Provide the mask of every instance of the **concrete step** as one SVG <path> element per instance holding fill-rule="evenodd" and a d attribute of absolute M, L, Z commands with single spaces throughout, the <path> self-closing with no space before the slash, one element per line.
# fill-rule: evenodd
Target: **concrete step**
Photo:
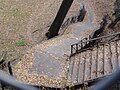
<path fill-rule="evenodd" d="M 104 69 L 104 74 L 107 75 L 111 73 L 112 73 L 112 68 L 111 57 L 111 53 L 110 44 L 106 44 L 105 47 L 105 53 L 104 57 L 105 55 L 104 60 L 104 66 L 105 64 Z"/>
<path fill-rule="evenodd" d="M 101 77 L 104 73 L 104 46 L 102 45 L 103 46 L 99 46 L 98 49 L 98 57 L 97 57 L 98 59 L 97 62 L 98 60 L 97 65 L 97 77 Z"/>
<path fill-rule="evenodd" d="M 98 59 L 97 61 L 98 57 L 98 51 L 97 47 L 93 49 L 92 52 L 92 59 L 91 72 L 91 79 L 93 79 L 97 77 L 97 64 L 95 63 L 98 63 Z"/>
<path fill-rule="evenodd" d="M 117 70 L 120 66 L 120 41 L 116 41 L 106 44 L 101 45 L 93 48 L 92 50 L 88 50 L 75 55 L 71 57 L 69 67 L 68 77 L 70 77 L 69 80 L 70 81 L 73 83 L 78 83 L 89 80 L 94 79 L 97 77 L 101 77 L 105 75 L 109 75 L 113 72 Z"/>
<path fill-rule="evenodd" d="M 80 82 L 84 81 L 84 75 L 85 71 L 84 73 L 85 69 L 85 53 L 81 53 L 80 56 L 79 71 L 78 74 L 78 82 Z"/>
<path fill-rule="evenodd" d="M 77 81 L 78 77 L 78 71 L 79 65 L 78 67 L 79 63 L 79 55 L 76 55 L 75 58 L 73 70 L 72 79 L 73 82 L 77 83 L 78 79 Z"/>
<path fill-rule="evenodd" d="M 71 57 L 70 62 L 69 60 L 69 64 L 68 77 L 68 82 L 72 82 L 72 77 L 74 65 L 75 61 L 74 63 L 75 57 Z"/>
<path fill-rule="evenodd" d="M 117 70 L 118 68 L 118 55 L 117 46 L 117 42 L 115 41 L 116 42 L 112 42 L 111 45 L 111 52 L 112 56 L 111 54 L 111 59 L 113 67 L 113 72 Z"/>
<path fill-rule="evenodd" d="M 84 79 L 85 81 L 91 79 L 91 66 L 92 62 L 91 64 L 92 58 L 92 54 L 91 56 L 92 52 L 89 50 L 86 51 L 86 55 L 85 68 L 85 78 Z"/>
<path fill-rule="evenodd" d="M 118 54 L 118 65 L 120 69 L 120 39 L 117 43 L 117 44 L 118 49 L 117 47 Z"/>

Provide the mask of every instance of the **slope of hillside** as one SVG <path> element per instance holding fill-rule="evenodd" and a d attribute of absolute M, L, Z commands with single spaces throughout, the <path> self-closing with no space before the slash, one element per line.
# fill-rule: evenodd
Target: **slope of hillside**
<path fill-rule="evenodd" d="M 114 2 L 112 0 L 109 2 L 101 0 L 95 0 L 97 1 L 91 0 L 82 0 L 84 1 L 78 0 L 74 0 L 74 2 L 71 7 L 67 15 L 68 18 L 77 14 L 77 11 L 79 14 L 80 5 L 85 5 L 85 10 L 86 8 L 87 13 L 83 22 L 81 22 L 74 24 L 71 25 L 67 28 L 65 33 L 64 34 L 64 35 L 56 37 L 52 39 L 36 45 L 29 50 L 27 52 L 23 57 L 20 62 L 19 62 L 14 66 L 14 70 L 13 70 L 15 74 L 14 74 L 17 79 L 21 80 L 26 83 L 28 83 L 34 85 L 40 85 L 58 87 L 64 86 L 66 83 L 66 78 L 67 68 L 69 67 L 67 63 L 68 63 L 69 60 L 65 60 L 64 57 L 69 57 L 71 53 L 70 50 L 70 46 L 75 43 L 86 37 L 92 33 L 95 30 L 99 29 L 100 23 L 101 22 L 104 15 L 108 14 L 112 15 L 114 6 Z M 106 7 L 107 3 L 109 7 Z M 33 25 L 35 24 L 31 24 L 31 26 Z M 33 26 L 32 28 L 34 28 Z M 27 61 L 27 65 L 26 63 Z M 59 62 L 59 66 L 58 64 Z M 61 72 L 58 72 L 59 71 Z"/>
<path fill-rule="evenodd" d="M 7 59 L 11 60 L 19 56 L 21 56 L 21 61 L 16 64 L 13 71 L 15 76 L 18 80 L 22 80 L 25 84 L 26 83 L 34 85 L 55 86 L 62 86 L 66 84 L 66 72 L 68 67 L 66 63 L 67 63 L 67 60 L 64 60 L 63 57 L 64 55 L 69 56 L 70 54 L 70 45 L 75 43 L 86 37 L 91 34 L 94 30 L 98 29 L 101 21 L 104 15 L 109 13 L 111 17 L 113 12 L 114 6 L 114 1 L 112 0 L 108 1 L 100 0 L 93 1 L 95 0 L 74 0 L 74 1 L 66 17 L 67 18 L 75 15 L 79 13 L 80 7 L 84 4 L 87 11 L 87 13 L 83 22 L 78 22 L 80 23 L 70 25 L 66 30 L 64 35 L 60 37 L 59 36 L 50 40 L 40 43 L 45 40 L 46 40 L 45 35 L 52 22 L 54 19 L 55 15 L 56 15 L 61 3 L 64 0 L 33 0 L 35 1 L 29 0 L 0 0 L 0 32 L 0 48 L 1 50 L 5 50 L 8 52 Z M 26 53 L 22 58 L 22 55 L 26 52 Z M 28 48 L 32 48 L 30 49 L 28 51 Z"/>

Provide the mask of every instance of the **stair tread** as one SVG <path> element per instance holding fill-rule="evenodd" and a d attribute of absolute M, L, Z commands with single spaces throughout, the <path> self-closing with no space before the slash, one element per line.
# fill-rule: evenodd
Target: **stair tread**
<path fill-rule="evenodd" d="M 117 43 L 116 42 L 112 42 L 111 44 L 111 48 L 112 56 L 111 58 L 113 67 L 113 71 L 116 71 L 118 67 L 118 63 L 117 52 L 117 47 L 116 49 Z"/>
<path fill-rule="evenodd" d="M 86 57 L 85 70 L 85 80 L 87 80 L 91 79 L 91 51 L 89 49 L 86 53 Z"/>
<path fill-rule="evenodd" d="M 104 46 L 103 45 L 99 47 L 98 52 L 99 56 L 98 54 L 98 63 L 97 72 L 97 76 L 100 77 L 104 74 L 104 58 L 103 60 L 104 56 L 104 50 L 103 52 L 104 48 L 103 50 Z"/>
<path fill-rule="evenodd" d="M 99 62 L 97 60 L 97 48 L 94 48 L 92 52 L 92 60 L 91 73 L 91 78 L 93 78 L 97 77 L 97 64 L 95 63 Z"/>
<path fill-rule="evenodd" d="M 72 81 L 70 82 L 76 83 L 81 82 L 81 83 L 85 81 L 93 79 L 97 77 L 102 77 L 102 76 L 111 74 L 113 72 L 118 69 L 118 65 L 120 68 L 120 41 L 116 41 L 114 42 L 113 42 L 99 46 L 100 47 L 95 47 L 91 50 L 87 50 L 83 52 L 79 53 L 75 55 L 71 58 L 72 60 L 70 61 L 72 61 L 69 67 L 69 73 L 72 73 L 71 76 L 69 76 L 71 74 L 68 74 L 68 77 L 70 77 L 72 77 L 68 79 Z M 71 70 L 73 71 L 70 71 Z"/>

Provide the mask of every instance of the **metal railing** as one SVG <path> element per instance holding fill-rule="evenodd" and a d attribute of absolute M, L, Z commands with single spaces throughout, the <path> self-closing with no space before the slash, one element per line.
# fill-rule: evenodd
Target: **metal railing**
<path fill-rule="evenodd" d="M 117 35 L 118 37 L 120 36 L 120 32 L 117 33 L 111 34 L 104 36 L 103 36 L 96 38 L 91 39 L 87 38 L 85 38 L 78 43 L 71 45 L 71 56 L 82 51 L 87 50 L 85 49 L 90 49 L 90 47 L 95 47 L 93 46 L 98 45 L 98 42 L 96 41 L 101 40 L 104 38 L 106 38 L 114 36 L 116 37 Z M 101 42 L 99 43 L 101 44 L 109 42 L 112 42 L 112 39 L 107 41 L 103 42 L 105 41 Z M 120 39 L 120 38 L 117 38 L 119 39 Z"/>
<path fill-rule="evenodd" d="M 101 80 L 105 80 L 103 79 L 107 80 L 108 78 L 107 79 L 103 77 L 102 78 L 98 78 L 91 80 L 86 81 L 82 83 L 78 83 L 71 86 L 67 86 L 62 88 L 50 87 L 46 87 L 41 85 L 39 86 L 35 86 L 31 87 L 31 85 L 24 85 L 24 84 L 18 82 L 18 86 L 15 80 L 15 83 L 13 83 L 15 78 L 11 78 L 11 76 L 2 75 L 4 74 L 0 72 L 0 76 L 1 86 L 2 90 L 5 90 L 3 89 L 7 87 L 9 88 L 13 88 L 11 89 L 16 88 L 18 90 L 39 90 L 37 89 L 42 90 L 46 90 L 44 89 L 51 90 L 62 90 L 60 89 L 67 90 L 75 90 L 81 88 L 84 90 L 87 90 L 84 88 L 87 88 L 91 86 L 97 84 L 95 83 Z M 71 51 L 73 48 L 74 52 L 71 52 L 71 55 L 73 55 L 73 54 L 81 52 L 85 50 L 90 49 L 88 46 L 90 43 L 93 43 L 93 41 L 97 41 L 103 39 L 103 38 L 114 37 L 120 37 L 120 32 L 112 34 L 111 34 L 104 36 L 92 39 L 88 39 L 86 38 L 84 39 L 80 42 L 76 44 L 73 44 L 71 47 Z M 12 75 L 13 75 L 12 71 L 12 67 L 11 65 L 12 61 L 3 61 L 0 65 L 3 69 L 5 64 L 5 66 L 7 66 L 9 74 Z M 96 86 L 95 90 L 102 90 L 104 89 L 99 89 L 97 88 L 101 86 Z M 113 81 L 109 82 L 106 83 L 109 84 L 114 81 L 114 80 L 115 79 L 112 79 Z M 117 40 L 120 39 L 120 38 L 116 38 L 113 40 Z M 111 39 L 106 42 L 110 42 L 112 41 Z M 24 88 L 29 88 L 29 86 L 30 86 L 31 89 L 26 89 Z M 103 43 L 107 43 L 105 42 L 101 42 L 101 44 Z M 92 47 L 94 47 L 94 45 L 89 46 Z M 3 76 L 5 77 L 9 77 L 7 78 L 3 78 Z M 8 81 L 13 81 L 11 82 L 6 82 Z M 34 89 L 32 88 L 37 87 Z M 99 85 L 98 83 L 97 85 Z"/>
<path fill-rule="evenodd" d="M 9 90 L 14 90 L 12 89 L 17 90 L 38 90 L 38 89 L 29 85 L 26 85 L 22 83 L 17 81 L 16 79 L 11 76 L 6 74 L 2 71 L 0 71 L 0 81 L 2 90 L 4 90 L 6 86 L 7 87 L 8 87 Z"/>
<path fill-rule="evenodd" d="M 113 88 L 110 90 L 114 90 L 112 89 L 116 90 L 120 90 L 120 83 L 117 82 L 119 82 L 120 80 L 120 70 L 117 71 L 108 77 L 106 77 L 102 80 L 99 82 L 95 84 L 95 88 L 92 90 L 107 90 L 111 88 Z M 115 84 L 119 83 L 118 84 L 119 84 L 117 88 L 112 87 L 114 88 L 110 87 L 114 85 L 115 85 Z"/>
<path fill-rule="evenodd" d="M 0 71 L 0 83 L 2 84 L 1 87 L 9 87 L 6 89 L 13 90 L 75 90 L 79 89 L 84 90 L 88 90 L 89 87 L 93 86 L 95 87 L 89 90 L 111 90 L 113 89 L 110 89 L 112 85 L 113 87 L 115 83 L 116 85 L 117 83 L 120 79 L 120 70 L 118 71 L 117 71 L 111 75 L 102 77 L 101 78 L 97 78 L 92 80 L 85 81 L 84 83 L 79 83 L 75 84 L 72 86 L 67 86 L 63 88 L 48 87 L 40 86 L 36 86 L 26 85 L 20 82 L 19 82 L 12 77 L 6 74 L 2 71 Z M 119 89 L 117 89 L 115 88 L 114 90 L 119 90 L 120 89 L 119 85 L 118 86 Z M 4 88 L 1 89 L 4 90 Z"/>

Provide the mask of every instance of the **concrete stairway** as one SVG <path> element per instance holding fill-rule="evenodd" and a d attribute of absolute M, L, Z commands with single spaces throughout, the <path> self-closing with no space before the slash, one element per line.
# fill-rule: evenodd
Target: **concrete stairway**
<path fill-rule="evenodd" d="M 14 75 L 17 79 L 22 81 L 28 84 L 35 85 L 40 85 L 52 87 L 62 87 L 66 85 L 66 79 L 68 83 L 69 82 L 73 82 L 71 83 L 81 82 L 81 83 L 86 80 L 92 79 L 93 78 L 111 73 L 113 69 L 112 70 L 108 67 L 111 67 L 111 64 L 106 66 L 105 64 L 109 62 L 111 62 L 108 56 L 107 58 L 102 52 L 102 46 L 98 48 L 95 48 L 92 50 L 77 54 L 74 56 L 70 58 L 70 63 L 67 59 L 66 61 L 66 55 L 68 58 L 71 54 L 71 48 L 70 46 L 75 43 L 77 43 L 84 38 L 89 36 L 94 30 L 98 29 L 99 25 L 100 24 L 96 24 L 95 14 L 92 10 L 88 1 L 87 0 L 83 0 L 84 1 L 80 2 L 81 0 L 77 0 L 79 1 L 79 3 L 84 4 L 84 5 L 86 9 L 87 13 L 84 21 L 79 23 L 73 24 L 69 26 L 62 36 L 53 38 L 53 39 L 43 42 L 33 47 L 29 50 L 26 53 L 23 57 L 18 63 L 14 65 L 13 70 Z M 101 73 L 102 71 L 103 69 L 106 74 Z M 104 47 L 108 47 L 110 45 L 104 45 Z M 101 54 L 101 56 L 98 55 L 98 52 L 102 53 Z M 103 55 L 106 59 L 102 60 Z M 114 58 L 114 54 L 113 57 L 109 57 L 111 58 Z M 111 54 L 110 50 L 109 52 L 109 53 Z M 65 69 L 69 69 L 68 71 Z M 104 63 L 102 62 L 103 60 L 104 62 Z M 120 50 L 116 50 L 119 51 L 120 51 Z M 104 69 L 103 67 L 104 65 Z M 66 73 L 67 71 L 67 75 Z M 67 76 L 67 80 L 66 78 Z"/>
<path fill-rule="evenodd" d="M 94 79 L 98 77 L 101 77 L 105 75 L 108 75 L 117 70 L 120 66 L 120 41 L 115 41 L 113 42 L 112 42 L 108 44 L 104 44 L 97 47 L 95 47 L 91 50 L 89 50 L 76 54 L 70 58 L 68 74 L 68 82 L 77 83 L 81 83 L 88 80 Z"/>

